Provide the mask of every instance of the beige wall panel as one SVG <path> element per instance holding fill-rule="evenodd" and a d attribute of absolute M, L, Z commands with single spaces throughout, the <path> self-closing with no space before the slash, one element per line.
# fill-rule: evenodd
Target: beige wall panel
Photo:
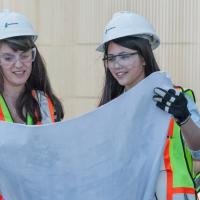
<path fill-rule="evenodd" d="M 169 30 L 169 26 L 171 31 L 172 27 L 175 32 L 174 27 L 178 28 L 177 23 L 178 18 L 177 18 L 176 14 L 179 12 L 177 12 L 177 8 L 176 6 L 172 7 L 172 1 L 174 5 L 177 1 L 178 0 L 173 1 L 173 0 L 164 1 L 156 0 L 152 0 L 148 1 L 144 0 L 137 0 L 135 1 L 131 1 L 130 9 L 135 12 L 146 17 L 153 25 L 157 33 L 160 37 L 162 42 L 167 41 L 172 41 L 174 37 L 174 35 L 170 34 Z M 172 9 L 175 8 L 174 10 Z"/>
<path fill-rule="evenodd" d="M 101 55 L 95 52 L 95 46 L 74 46 L 76 47 L 68 46 L 40 46 L 39 49 L 41 53 L 46 61 L 49 77 L 55 92 L 63 103 L 64 107 L 68 107 L 68 99 L 72 98 L 81 99 L 96 99 L 100 95 L 102 87 L 103 78 L 102 74 L 104 69 L 102 64 Z"/>
<path fill-rule="evenodd" d="M 121 10 L 127 10 L 129 6 L 128 5 L 128 0 L 99 0 L 78 0 L 77 6 L 77 10 L 78 14 L 76 17 L 77 17 L 77 24 L 76 41 L 79 43 L 98 43 L 101 41 L 103 33 L 103 28 L 108 19 L 110 19 L 112 15 L 112 13 Z"/>
<path fill-rule="evenodd" d="M 69 119 L 86 113 L 90 111 L 93 111 L 97 106 L 98 99 L 96 98 L 68 98 L 66 99 L 65 114 L 65 119 Z"/>
<path fill-rule="evenodd" d="M 32 23 L 36 31 L 37 31 L 38 13 L 38 0 L 29 0 L 27 4 L 27 0 L 1 0 L 0 3 L 0 9 L 8 9 L 14 11 L 20 12 L 21 13 L 28 17 L 29 19 Z"/>
<path fill-rule="evenodd" d="M 40 19 L 38 23 L 39 23 L 38 31 L 40 35 L 39 39 L 39 43 L 43 45 L 65 45 L 72 44 L 74 31 L 74 18 L 73 14 L 76 10 L 76 8 L 73 8 L 73 4 L 71 0 L 55 0 L 57 1 L 51 0 L 40 0 L 39 3 L 39 8 L 38 12 L 39 18 Z M 77 16 L 77 12 L 76 15 L 74 16 Z"/>
<path fill-rule="evenodd" d="M 63 100 L 64 96 L 70 96 L 72 93 L 74 81 L 73 82 L 74 77 L 72 72 L 73 60 L 71 59 L 73 56 L 73 50 L 72 46 L 40 46 L 39 48 L 40 52 L 43 56 L 46 62 L 48 74 L 52 85 L 54 90 L 59 97 Z"/>
<path fill-rule="evenodd" d="M 158 59 L 158 61 L 162 69 L 168 72 L 176 85 L 180 85 L 186 88 L 190 88 L 193 89 L 196 95 L 198 105 L 200 105 L 200 77 L 199 79 L 200 73 L 200 45 L 190 44 L 180 44 L 174 45 L 176 44 L 172 45 L 161 45 L 157 51 L 155 52 Z"/>
<path fill-rule="evenodd" d="M 95 97 L 99 96 L 102 86 L 103 80 L 103 76 L 102 76 L 104 69 L 102 63 L 101 54 L 95 51 L 96 45 L 86 46 L 85 44 L 84 46 L 80 45 L 76 45 L 73 50 L 74 60 L 74 64 L 71 68 L 71 72 L 73 73 L 73 81 L 71 86 L 73 87 L 73 91 L 72 95 L 75 96 Z"/>
<path fill-rule="evenodd" d="M 15 7 L 14 0 L 3 0 L 1 1 L 2 3 L 2 8 L 5 9 L 9 8 L 10 9 L 14 9 Z"/>
<path fill-rule="evenodd" d="M 168 1 L 152 0 L 147 1 L 145 0 L 136 0 L 134 1 L 130 1 L 130 9 L 135 12 L 144 16 L 151 21 L 161 39 L 161 42 L 166 43 L 195 43 L 200 42 L 200 38 L 198 37 L 200 33 L 200 26 L 198 26 L 197 22 L 200 17 L 200 1 L 198 0 L 188 1 L 190 0 L 166 0 Z"/>

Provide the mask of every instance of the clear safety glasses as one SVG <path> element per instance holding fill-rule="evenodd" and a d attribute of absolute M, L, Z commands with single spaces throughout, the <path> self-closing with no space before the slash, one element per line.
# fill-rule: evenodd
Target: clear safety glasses
<path fill-rule="evenodd" d="M 116 63 L 117 63 L 122 66 L 126 66 L 125 67 L 133 64 L 134 62 L 135 55 L 136 55 L 140 54 L 138 52 L 135 52 L 131 53 L 123 53 L 115 55 L 109 55 L 103 58 L 103 60 L 106 66 L 110 68 L 114 68 Z"/>
<path fill-rule="evenodd" d="M 0 55 L 0 59 L 1 65 L 10 66 L 14 64 L 18 61 L 20 61 L 22 63 L 27 64 L 31 63 L 35 60 L 36 54 L 36 48 L 32 48 L 27 51 L 20 53 L 4 53 Z"/>

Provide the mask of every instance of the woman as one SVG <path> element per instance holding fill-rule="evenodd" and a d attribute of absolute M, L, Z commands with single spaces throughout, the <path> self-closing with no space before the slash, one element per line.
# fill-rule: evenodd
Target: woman
<path fill-rule="evenodd" d="M 35 44 L 34 43 L 37 38 L 37 35 L 33 29 L 32 26 L 25 16 L 18 13 L 7 11 L 0 13 L 0 22 L 1 26 L 0 33 L 0 120 L 20 123 L 31 124 L 50 123 L 48 122 L 60 121 L 63 117 L 63 110 L 60 102 L 57 97 L 53 94 L 43 60 Z"/>
<path fill-rule="evenodd" d="M 138 84 L 139 82 L 152 73 L 160 70 L 154 56 L 152 50 L 159 46 L 160 42 L 151 24 L 144 17 L 128 12 L 120 12 L 115 14 L 106 26 L 103 41 L 96 50 L 104 52 L 104 58 L 103 58 L 106 76 L 104 87 L 99 106 L 108 102 Z M 186 143 L 194 157 L 200 159 L 200 131 L 200 116 L 194 103 L 189 95 L 193 96 L 189 90 L 186 95 L 185 92 L 173 89 L 167 91 L 164 89 L 159 87 L 154 89 L 155 94 L 153 99 L 158 107 L 170 113 L 173 117 L 170 122 L 168 134 L 166 141 L 163 159 L 163 163 L 160 170 L 160 174 L 158 179 L 155 194 L 155 199 L 163 200 L 174 199 L 196 199 L 196 196 L 193 181 L 191 174 L 191 166 L 192 162 L 182 139 L 183 135 L 185 143 Z"/>
<path fill-rule="evenodd" d="M 32 125 L 37 124 L 54 122 L 59 121 L 64 117 L 62 106 L 57 97 L 53 94 L 47 74 L 44 63 L 38 50 L 34 43 L 37 38 L 37 35 L 33 29 L 32 26 L 25 16 L 18 13 L 7 11 L 0 12 L 0 87 L 0 120 L 5 121 Z M 1 194 L 0 199 L 2 199 Z"/>

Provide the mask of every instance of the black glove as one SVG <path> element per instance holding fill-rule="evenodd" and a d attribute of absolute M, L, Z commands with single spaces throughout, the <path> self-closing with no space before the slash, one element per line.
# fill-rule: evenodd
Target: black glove
<path fill-rule="evenodd" d="M 190 113 L 187 107 L 187 100 L 183 93 L 173 89 L 170 89 L 167 91 L 161 88 L 157 87 L 153 89 L 155 94 L 153 97 L 153 99 L 157 102 L 156 105 L 163 110 L 173 115 L 178 125 L 180 126 L 186 123 L 189 119 L 191 114 Z"/>

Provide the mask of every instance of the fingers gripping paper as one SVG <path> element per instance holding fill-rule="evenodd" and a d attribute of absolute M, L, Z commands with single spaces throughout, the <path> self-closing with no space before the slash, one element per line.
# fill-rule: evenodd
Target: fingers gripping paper
<path fill-rule="evenodd" d="M 1 122 L 0 125 L 0 189 L 3 195 L 6 200 L 48 200 L 50 199 L 61 200 L 148 200 L 152 199 L 158 174 L 170 116 L 157 108 L 152 100 L 153 92 L 153 88 L 157 86 L 162 87 L 171 87 L 171 83 L 164 73 L 156 72 L 142 81 L 132 89 L 111 102 L 99 108 L 94 111 L 77 118 L 59 123 L 39 126 L 30 126 Z"/>

